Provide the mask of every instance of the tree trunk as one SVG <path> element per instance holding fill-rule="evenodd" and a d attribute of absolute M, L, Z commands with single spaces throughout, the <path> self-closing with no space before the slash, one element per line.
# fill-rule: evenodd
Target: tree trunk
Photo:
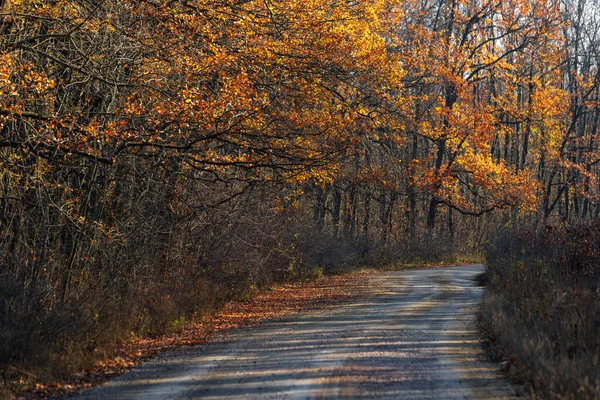
<path fill-rule="evenodd" d="M 341 202 L 342 198 L 340 190 L 336 188 L 333 193 L 332 217 L 333 233 L 334 238 L 339 236 L 340 221 L 341 211 Z"/>

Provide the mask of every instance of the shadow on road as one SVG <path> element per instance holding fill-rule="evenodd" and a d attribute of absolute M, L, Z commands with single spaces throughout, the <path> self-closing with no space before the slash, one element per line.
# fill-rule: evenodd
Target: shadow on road
<path fill-rule="evenodd" d="M 476 398 L 487 399 L 512 397 L 511 389 L 500 377 L 495 365 L 484 362 L 474 323 L 476 311 L 482 289 L 475 286 L 472 278 L 483 270 L 481 265 L 439 269 L 425 269 L 378 275 L 373 281 L 373 293 L 368 297 L 350 304 L 320 312 L 307 314 L 241 331 L 225 342 L 210 344 L 202 348 L 177 351 L 149 363 L 101 387 L 84 393 L 81 398 L 147 399 L 188 398 L 237 399 L 241 398 L 258 399 L 278 398 L 417 399 L 436 398 L 453 399 Z"/>

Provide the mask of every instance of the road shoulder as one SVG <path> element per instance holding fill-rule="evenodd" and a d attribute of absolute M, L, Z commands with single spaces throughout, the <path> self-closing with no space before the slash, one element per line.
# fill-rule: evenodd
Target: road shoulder
<path fill-rule="evenodd" d="M 299 313 L 336 306 L 368 294 L 372 282 L 371 277 L 381 272 L 375 270 L 367 270 L 332 276 L 326 276 L 313 281 L 275 285 L 245 301 L 234 301 L 226 304 L 222 310 L 199 321 L 193 321 L 180 329 L 169 334 L 155 338 L 145 338 L 133 337 L 113 351 L 114 356 L 100 362 L 93 368 L 65 378 L 61 381 L 56 381 L 25 388 L 19 395 L 18 399 L 31 400 L 72 396 L 86 389 L 100 385 L 111 379 L 124 373 L 158 355 L 169 351 L 226 339 L 231 333 L 241 328 L 254 326 L 287 317 Z"/>

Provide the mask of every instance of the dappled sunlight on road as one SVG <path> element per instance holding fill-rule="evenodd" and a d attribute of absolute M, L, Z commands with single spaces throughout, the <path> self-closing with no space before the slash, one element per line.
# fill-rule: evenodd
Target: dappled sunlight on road
<path fill-rule="evenodd" d="M 474 323 L 476 308 L 482 292 L 471 279 L 483 269 L 480 265 L 439 269 L 426 269 L 396 273 L 387 273 L 375 276 L 373 295 L 344 306 L 269 323 L 261 327 L 243 330 L 224 342 L 210 344 L 201 348 L 177 351 L 142 366 L 102 387 L 84 393 L 82 398 L 148 399 L 181 398 L 236 399 L 303 398 L 367 398 L 412 399 L 435 398 L 455 399 L 474 398 L 489 399 L 510 397 L 511 389 L 500 377 L 495 365 L 484 362 Z"/>

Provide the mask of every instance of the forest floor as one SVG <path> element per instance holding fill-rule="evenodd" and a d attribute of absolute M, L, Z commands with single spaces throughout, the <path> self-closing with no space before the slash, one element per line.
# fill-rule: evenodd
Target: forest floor
<path fill-rule="evenodd" d="M 418 399 L 436 398 L 457 399 L 471 398 L 502 399 L 516 397 L 516 392 L 503 378 L 496 365 L 486 361 L 475 322 L 482 289 L 473 281 L 483 270 L 482 264 L 461 267 L 420 269 L 396 272 L 361 273 L 322 279 L 308 284 L 286 285 L 261 294 L 250 302 L 230 304 L 211 324 L 212 328 L 190 327 L 180 333 L 181 338 L 165 340 L 163 347 L 172 343 L 200 345 L 163 353 L 131 371 L 101 386 L 81 392 L 80 399 L 136 399 L 190 398 L 233 399 L 242 396 L 255 399 L 280 398 L 389 398 Z M 152 353 L 160 350 L 145 350 L 149 343 L 139 341 L 123 352 L 138 351 Z M 198 336 L 211 329 L 213 341 L 197 340 Z"/>

